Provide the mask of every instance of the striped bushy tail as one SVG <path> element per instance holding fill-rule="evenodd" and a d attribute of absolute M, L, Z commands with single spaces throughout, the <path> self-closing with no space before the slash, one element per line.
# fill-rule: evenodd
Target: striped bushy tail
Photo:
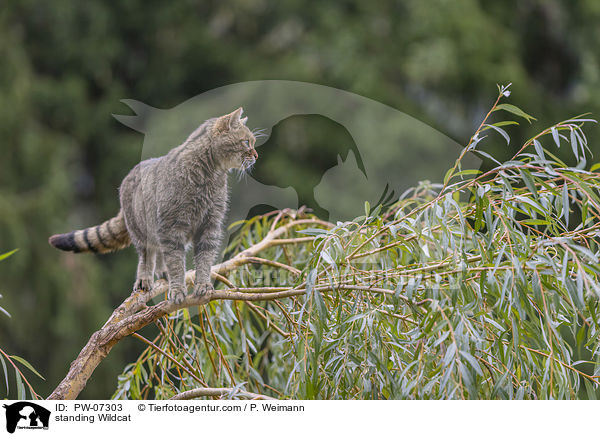
<path fill-rule="evenodd" d="M 131 244 L 130 238 L 126 228 L 124 218 L 121 210 L 118 215 L 97 226 L 62 234 L 54 235 L 49 238 L 49 243 L 53 246 L 64 251 L 83 252 L 106 253 L 122 249 Z"/>

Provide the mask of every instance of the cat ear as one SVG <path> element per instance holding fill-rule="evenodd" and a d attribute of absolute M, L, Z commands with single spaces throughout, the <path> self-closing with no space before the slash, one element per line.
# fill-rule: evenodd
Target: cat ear
<path fill-rule="evenodd" d="M 238 127 L 242 124 L 241 120 L 241 116 L 243 113 L 243 109 L 244 108 L 240 107 L 237 109 L 229 115 L 229 128 L 233 128 Z"/>
<path fill-rule="evenodd" d="M 214 130 L 218 133 L 222 133 L 230 130 L 234 128 L 239 127 L 242 123 L 240 118 L 244 108 L 240 107 L 231 113 L 218 118 L 215 123 Z"/>
<path fill-rule="evenodd" d="M 248 119 L 247 115 L 246 117 L 240 119 L 240 123 L 244 125 L 246 125 L 246 123 Z"/>

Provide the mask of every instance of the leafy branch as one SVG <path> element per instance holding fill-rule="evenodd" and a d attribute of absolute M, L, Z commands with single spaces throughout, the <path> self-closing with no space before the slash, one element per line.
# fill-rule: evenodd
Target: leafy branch
<path fill-rule="evenodd" d="M 334 225 L 300 213 L 277 211 L 245 221 L 227 250 L 230 258 L 211 270 L 218 285 L 209 303 L 190 296 L 179 306 L 165 300 L 149 307 L 147 303 L 167 290 L 162 281 L 149 294 L 133 294 L 120 305 L 101 330 L 94 334 L 50 399 L 75 398 L 99 363 L 116 343 L 130 334 L 148 346 L 122 373 L 114 398 L 190 398 L 204 396 L 346 399 L 351 398 L 596 398 L 600 387 L 600 322 L 598 308 L 600 293 L 600 177 L 597 164 L 586 170 L 589 153 L 583 127 L 593 121 L 579 116 L 549 127 L 525 142 L 511 159 L 485 172 L 461 168 L 462 157 L 471 152 L 486 157 L 478 145 L 495 138 L 511 142 L 507 129 L 517 121 L 491 122 L 491 117 L 501 110 L 530 121 L 536 120 L 515 106 L 499 102 L 510 95 L 507 87 L 499 87 L 499 97 L 440 186 L 423 183 L 410 190 L 389 208 L 365 206 L 365 216 Z M 555 148 L 570 144 L 576 164 L 571 167 L 554 155 Z M 152 341 L 135 332 L 154 322 L 160 331 Z M 187 287 L 192 287 L 193 271 L 186 273 Z"/>
<path fill-rule="evenodd" d="M 72 399 L 76 398 L 99 363 L 105 358 L 117 342 L 146 326 L 169 314 L 185 308 L 197 306 L 206 303 L 200 298 L 189 294 L 180 305 L 170 301 L 163 301 L 147 308 L 146 303 L 168 290 L 168 285 L 163 279 L 149 292 L 135 292 L 122 303 L 113 313 L 102 329 L 94 333 L 75 361 L 71 365 L 68 374 L 47 399 Z M 307 238 L 298 238 L 284 239 L 279 238 L 296 226 L 316 225 L 326 226 L 330 224 L 312 217 L 308 219 L 295 219 L 270 231 L 264 239 L 220 264 L 212 267 L 213 277 L 226 273 L 250 262 L 256 262 L 256 255 L 262 251 L 274 246 L 307 242 Z M 260 301 L 294 295 L 299 295 L 300 291 L 287 290 L 280 292 L 271 292 L 271 289 L 248 289 L 236 288 L 232 290 L 217 290 L 210 296 L 210 301 L 223 300 L 237 300 Z M 189 289 L 193 289 L 194 271 L 187 271 L 186 276 L 186 283 Z"/>
<path fill-rule="evenodd" d="M 26 392 L 25 387 L 26 385 L 32 399 L 41 399 L 42 397 L 37 394 L 23 373 L 19 368 L 16 362 L 20 363 L 31 371 L 37 376 L 44 379 L 26 359 L 15 355 L 9 355 L 0 347 L 0 361 L 4 374 L 7 397 L 10 392 L 10 388 L 8 376 L 8 369 L 6 363 L 7 361 L 13 369 L 16 383 L 17 397 L 19 399 L 26 399 Z M 18 251 L 18 249 L 13 250 L 0 255 L 0 261 L 6 259 Z M 10 313 L 0 306 L 0 311 L 7 316 L 10 317 Z"/>

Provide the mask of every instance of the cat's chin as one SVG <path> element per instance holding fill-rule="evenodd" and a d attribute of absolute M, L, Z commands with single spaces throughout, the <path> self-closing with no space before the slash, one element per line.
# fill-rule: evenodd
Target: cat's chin
<path fill-rule="evenodd" d="M 242 162 L 238 163 L 234 166 L 230 166 L 228 170 L 228 172 L 232 172 L 247 173 L 251 172 L 251 171 L 254 166 L 256 162 L 256 159 L 248 160 L 244 159 Z"/>

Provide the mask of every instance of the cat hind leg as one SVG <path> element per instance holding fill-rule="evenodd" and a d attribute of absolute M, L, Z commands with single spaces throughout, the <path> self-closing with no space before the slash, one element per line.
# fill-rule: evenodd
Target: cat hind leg
<path fill-rule="evenodd" d="M 139 291 L 148 292 L 152 289 L 153 283 L 154 266 L 156 253 L 146 247 L 136 247 L 138 254 L 138 264 L 136 278 L 133 288 L 133 292 Z"/>

